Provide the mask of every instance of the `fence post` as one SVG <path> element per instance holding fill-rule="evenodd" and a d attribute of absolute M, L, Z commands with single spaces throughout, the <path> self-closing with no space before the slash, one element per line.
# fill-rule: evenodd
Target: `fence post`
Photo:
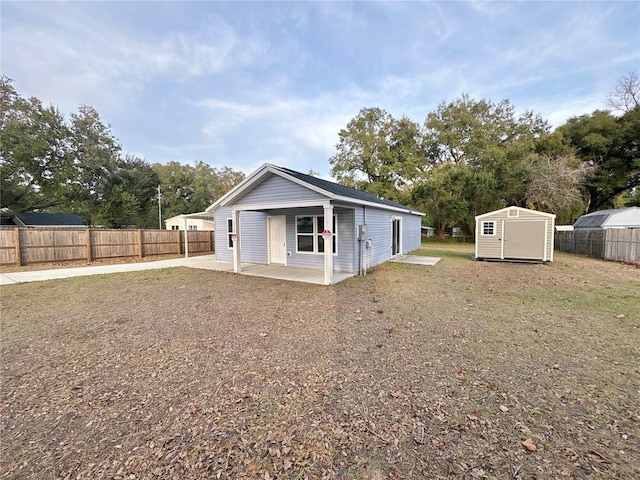
<path fill-rule="evenodd" d="M 16 228 L 14 232 L 15 255 L 16 259 L 16 266 L 21 266 L 21 256 L 20 237 L 20 233 L 19 228 Z"/>
<path fill-rule="evenodd" d="M 212 239 L 214 232 L 210 231 L 208 236 L 209 240 L 209 252 L 213 252 L 213 239 Z"/>
<path fill-rule="evenodd" d="M 88 263 L 92 263 L 91 242 L 91 229 L 87 226 L 85 239 L 86 243 L 86 258 Z"/>
<path fill-rule="evenodd" d="M 180 254 L 182 253 L 182 247 L 181 243 L 182 236 L 180 230 L 176 230 L 177 240 L 177 253 Z"/>
<path fill-rule="evenodd" d="M 143 250 L 142 233 L 142 229 L 138 229 L 137 231 L 138 235 L 137 238 L 138 248 L 139 258 L 142 259 L 143 257 Z"/>

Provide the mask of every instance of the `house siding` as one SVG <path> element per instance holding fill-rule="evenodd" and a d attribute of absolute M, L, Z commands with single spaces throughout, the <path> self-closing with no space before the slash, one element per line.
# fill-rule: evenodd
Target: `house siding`
<path fill-rule="evenodd" d="M 234 203 L 239 206 L 248 205 L 257 205 L 289 202 L 315 200 L 326 200 L 326 197 L 310 189 L 295 183 L 289 180 L 276 175 L 272 175 L 253 189 Z"/>
<path fill-rule="evenodd" d="M 217 260 L 233 261 L 232 249 L 228 249 L 227 226 L 227 219 L 232 217 L 231 207 L 220 207 L 215 211 L 214 218 L 216 227 L 214 232 L 215 238 L 215 255 Z"/>
<path fill-rule="evenodd" d="M 238 235 L 240 240 L 241 254 L 242 261 L 252 263 L 264 264 L 268 263 L 268 244 L 267 237 L 268 233 L 267 218 L 267 214 L 263 212 L 251 211 L 242 211 L 240 214 L 240 230 Z"/>
<path fill-rule="evenodd" d="M 352 209 L 334 207 L 334 214 L 337 218 L 338 254 L 333 256 L 334 271 L 355 273 L 357 268 L 355 263 L 353 246 L 355 233 L 354 224 L 354 214 Z M 319 207 L 277 210 L 278 214 L 286 214 L 286 238 L 288 255 L 287 265 L 300 267 L 323 268 L 324 264 L 324 254 L 296 253 L 296 216 L 311 215 L 324 215 L 324 210 Z"/>
<path fill-rule="evenodd" d="M 365 250 L 365 254 L 367 258 L 366 264 L 370 267 L 375 266 L 387 260 L 391 257 L 391 218 L 393 215 L 389 212 L 372 208 L 367 208 L 365 213 L 366 219 L 366 223 L 368 227 L 368 237 L 371 241 L 371 247 Z"/>
<path fill-rule="evenodd" d="M 402 215 L 402 253 L 406 254 L 421 247 L 421 218 L 416 215 Z"/>

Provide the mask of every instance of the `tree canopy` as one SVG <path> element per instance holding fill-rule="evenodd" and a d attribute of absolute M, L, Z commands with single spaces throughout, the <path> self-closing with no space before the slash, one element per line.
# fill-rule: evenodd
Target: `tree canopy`
<path fill-rule="evenodd" d="M 447 227 L 459 226 L 472 233 L 476 215 L 507 206 L 515 205 L 556 213 L 558 223 L 572 223 L 583 213 L 639 201 L 640 169 L 638 147 L 640 140 L 640 108 L 638 104 L 638 75 L 633 73 L 622 78 L 607 103 L 623 113 L 619 116 L 605 110 L 570 119 L 554 131 L 540 115 L 530 110 L 517 116 L 515 107 L 506 99 L 496 103 L 486 99 L 476 100 L 465 94 L 451 102 L 441 102 L 433 112 L 428 112 L 422 127 L 403 116 L 399 121 L 380 108 L 364 108 L 340 131 L 336 154 L 329 160 L 333 174 L 341 183 L 382 195 L 390 199 L 410 204 L 426 213 L 426 220 L 442 235 Z"/>
<path fill-rule="evenodd" d="M 67 119 L 53 106 L 46 107 L 35 97 L 23 98 L 14 88 L 10 79 L 2 75 L 0 79 L 0 175 L 2 180 L 1 209 L 3 215 L 14 215 L 31 211 L 44 211 L 80 214 L 88 225 L 101 225 L 117 228 L 129 226 L 146 227 L 158 227 L 157 204 L 157 186 L 163 193 L 162 201 L 166 217 L 179 214 L 201 211 L 243 179 L 244 174 L 227 167 L 215 168 L 203 162 L 196 162 L 194 166 L 171 162 L 167 165 L 151 164 L 144 159 L 123 152 L 122 147 L 107 124 L 102 121 L 98 112 L 91 106 L 83 105 Z"/>

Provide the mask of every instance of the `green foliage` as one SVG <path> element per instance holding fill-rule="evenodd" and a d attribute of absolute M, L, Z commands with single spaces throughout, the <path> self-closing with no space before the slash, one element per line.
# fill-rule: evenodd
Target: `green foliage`
<path fill-rule="evenodd" d="M 626 192 L 630 192 L 640 185 L 640 156 L 638 151 L 640 139 L 640 107 L 636 107 L 617 118 L 605 111 L 596 111 L 591 114 L 573 118 L 559 128 L 568 145 L 572 147 L 581 161 L 593 169 L 583 186 L 583 195 L 589 212 L 615 206 L 616 198 Z"/>
<path fill-rule="evenodd" d="M 243 179 L 245 175 L 226 167 L 217 169 L 198 161 L 194 167 L 172 162 L 167 165 L 151 165 L 143 159 L 130 155 L 123 155 L 119 142 L 92 106 L 82 106 L 66 120 L 55 107 L 44 107 L 38 98 L 23 99 L 14 89 L 10 79 L 2 76 L 0 80 L 0 171 L 2 182 L 1 208 L 4 214 L 18 214 L 30 211 L 46 211 L 81 214 L 88 225 L 103 225 L 115 228 L 127 226 L 158 227 L 157 190 L 158 184 L 165 195 L 163 201 L 170 216 L 201 211 Z"/>
<path fill-rule="evenodd" d="M 23 99 L 15 90 L 7 77 L 0 76 L 0 175 L 2 183 L 1 209 L 13 215 L 36 209 L 49 207 L 61 203 L 64 190 L 69 161 L 67 141 L 69 132 L 62 116 L 54 106 L 46 107 L 36 98 Z"/>
<path fill-rule="evenodd" d="M 244 179 L 244 174 L 227 167 L 219 168 L 214 168 L 203 162 L 196 162 L 195 166 L 187 165 L 176 162 L 170 162 L 166 164 L 154 164 L 152 167 L 159 180 L 162 194 L 163 214 L 164 219 L 181 214 L 203 211 L 215 201 Z"/>
<path fill-rule="evenodd" d="M 407 118 L 395 119 L 387 112 L 379 108 L 364 108 L 348 123 L 347 127 L 339 132 L 339 142 L 337 146 L 337 153 L 328 161 L 332 165 L 331 174 L 342 184 L 367 191 L 397 202 L 405 185 L 411 185 L 419 176 L 424 165 L 424 155 L 422 151 L 422 140 L 419 126 Z"/>

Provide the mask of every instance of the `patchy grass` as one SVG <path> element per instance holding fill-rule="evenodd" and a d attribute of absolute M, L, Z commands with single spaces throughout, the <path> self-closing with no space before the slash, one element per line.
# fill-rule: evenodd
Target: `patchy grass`
<path fill-rule="evenodd" d="M 419 254 L 444 258 L 436 267 L 386 263 L 365 277 L 355 277 L 331 288 L 200 270 L 174 269 L 90 277 L 2 287 L 2 363 L 0 476 L 8 478 L 459 478 L 640 478 L 640 272 L 639 268 L 562 254 L 551 265 L 518 265 L 472 261 L 473 246 L 428 244 Z"/>

